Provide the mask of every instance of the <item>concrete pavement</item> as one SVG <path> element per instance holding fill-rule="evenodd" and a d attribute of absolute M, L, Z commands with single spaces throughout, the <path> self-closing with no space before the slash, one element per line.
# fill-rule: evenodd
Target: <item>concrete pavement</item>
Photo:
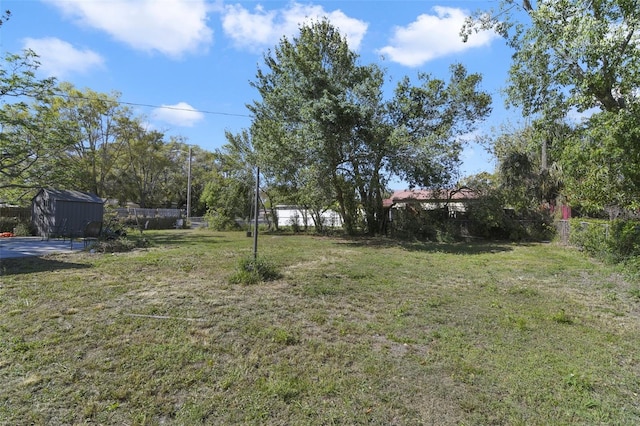
<path fill-rule="evenodd" d="M 85 244 L 81 241 L 62 240 L 58 239 L 42 240 L 41 237 L 9 237 L 7 238 L 0 238 L 0 261 L 6 259 L 33 256 L 41 256 L 53 253 L 67 253 L 82 250 Z"/>

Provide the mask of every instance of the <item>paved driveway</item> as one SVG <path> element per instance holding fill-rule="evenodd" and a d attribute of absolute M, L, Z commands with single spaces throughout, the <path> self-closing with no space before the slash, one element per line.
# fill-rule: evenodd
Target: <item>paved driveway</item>
<path fill-rule="evenodd" d="M 7 238 L 0 238 L 0 260 L 14 258 L 33 256 L 41 256 L 52 253 L 62 253 L 76 251 L 83 249 L 85 245 L 80 241 L 75 241 L 52 239 L 43 241 L 40 237 L 11 237 Z"/>

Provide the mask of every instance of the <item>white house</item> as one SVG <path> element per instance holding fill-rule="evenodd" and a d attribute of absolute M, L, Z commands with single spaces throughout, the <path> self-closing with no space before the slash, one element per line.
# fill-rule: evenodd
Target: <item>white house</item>
<path fill-rule="evenodd" d="M 315 225 L 310 211 L 299 206 L 291 205 L 276 205 L 278 225 L 280 227 L 290 226 L 311 227 Z M 326 210 L 321 215 L 321 219 L 325 227 L 342 227 L 342 220 L 338 212 L 331 210 Z"/>

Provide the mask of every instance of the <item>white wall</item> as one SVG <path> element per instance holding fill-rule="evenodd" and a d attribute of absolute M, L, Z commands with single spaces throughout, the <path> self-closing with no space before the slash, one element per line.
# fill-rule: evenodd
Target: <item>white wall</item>
<path fill-rule="evenodd" d="M 276 206 L 278 218 L 278 226 L 280 227 L 291 226 L 295 221 L 300 227 L 304 227 L 306 219 L 307 226 L 312 227 L 314 224 L 311 214 L 306 209 L 295 206 Z M 332 210 L 324 211 L 321 216 L 326 227 L 342 227 L 342 221 L 339 214 Z"/>

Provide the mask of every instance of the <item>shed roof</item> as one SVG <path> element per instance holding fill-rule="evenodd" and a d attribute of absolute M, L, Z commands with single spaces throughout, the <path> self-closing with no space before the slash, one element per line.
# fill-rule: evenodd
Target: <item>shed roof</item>
<path fill-rule="evenodd" d="M 73 190 L 64 190 L 48 188 L 44 188 L 39 191 L 37 196 L 42 192 L 46 192 L 50 198 L 58 200 L 78 202 L 95 203 L 103 204 L 104 203 L 103 199 L 98 196 L 94 194 Z"/>

